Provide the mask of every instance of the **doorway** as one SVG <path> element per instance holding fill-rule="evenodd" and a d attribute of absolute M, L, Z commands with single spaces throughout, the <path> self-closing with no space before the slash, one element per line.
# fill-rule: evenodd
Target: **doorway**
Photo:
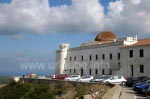
<path fill-rule="evenodd" d="M 112 75 L 112 70 L 110 68 L 110 75 Z"/>
<path fill-rule="evenodd" d="M 91 75 L 91 69 L 89 69 L 89 75 Z"/>
<path fill-rule="evenodd" d="M 81 76 L 83 76 L 83 68 L 81 68 Z"/>
<path fill-rule="evenodd" d="M 104 68 L 102 71 L 102 75 L 106 74 L 105 73 Z"/>
<path fill-rule="evenodd" d="M 132 78 L 134 74 L 133 71 L 134 73 L 133 66 L 134 65 L 131 65 L 131 74 Z"/>

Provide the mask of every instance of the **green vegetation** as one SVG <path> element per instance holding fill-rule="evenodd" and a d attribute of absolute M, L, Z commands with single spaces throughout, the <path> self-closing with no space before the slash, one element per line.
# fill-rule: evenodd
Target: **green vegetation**
<path fill-rule="evenodd" d="M 57 84 L 42 84 L 38 85 L 29 83 L 24 83 L 24 84 L 12 82 L 6 86 L 0 89 L 0 99 L 53 99 L 57 98 L 58 99 L 65 99 L 69 97 L 69 98 L 74 99 L 75 97 L 79 97 L 81 99 L 83 95 L 88 94 L 95 93 L 93 92 L 99 91 L 101 92 L 101 96 L 105 93 L 106 93 L 107 90 L 112 87 L 112 85 L 100 84 L 88 84 L 84 83 L 78 84 L 67 83 L 61 84 L 63 83 Z"/>
<path fill-rule="evenodd" d="M 49 86 L 47 85 L 38 85 L 40 86 L 30 84 L 28 83 L 23 84 L 12 82 L 11 83 L 4 87 L 0 89 L 0 99 L 49 99 L 49 98 L 51 99 L 54 97 L 54 92 L 50 90 Z M 50 97 L 48 98 L 46 97 Z"/>

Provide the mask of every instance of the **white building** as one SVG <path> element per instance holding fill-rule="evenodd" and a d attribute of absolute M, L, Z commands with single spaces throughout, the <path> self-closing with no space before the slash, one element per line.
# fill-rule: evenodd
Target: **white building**
<path fill-rule="evenodd" d="M 150 38 L 146 39 L 137 40 L 137 36 L 133 37 L 117 38 L 115 34 L 111 32 L 105 31 L 106 32 L 102 32 L 97 35 L 94 41 L 91 41 L 87 43 L 83 43 L 81 46 L 73 48 L 69 48 L 69 44 L 60 44 L 60 50 L 56 50 L 56 74 L 64 74 L 62 73 L 72 74 L 91 75 L 95 76 L 105 74 L 117 75 L 132 76 L 143 76 L 150 75 L 150 51 L 149 53 L 150 47 Z"/>
<path fill-rule="evenodd" d="M 138 40 L 138 42 L 134 44 L 128 46 L 124 46 L 120 48 L 121 54 L 121 58 L 122 56 L 121 61 L 122 67 L 120 71 L 121 74 L 127 76 L 133 76 L 137 77 L 142 76 L 150 76 L 150 38 L 146 38 L 144 39 Z"/>

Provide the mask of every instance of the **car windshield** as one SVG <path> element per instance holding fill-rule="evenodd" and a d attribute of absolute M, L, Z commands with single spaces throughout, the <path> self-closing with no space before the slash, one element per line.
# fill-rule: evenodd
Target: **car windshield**
<path fill-rule="evenodd" d="M 112 77 L 109 76 L 107 76 L 102 79 L 108 79 Z"/>
<path fill-rule="evenodd" d="M 144 82 L 149 83 L 150 83 L 150 79 Z"/>
<path fill-rule="evenodd" d="M 150 80 L 149 76 L 148 78 L 143 79 L 142 82 L 146 82 L 146 81 Z"/>
<path fill-rule="evenodd" d="M 121 79 L 123 77 L 121 76 L 113 76 L 111 79 L 111 80 L 116 79 Z"/>
<path fill-rule="evenodd" d="M 73 75 L 71 76 L 70 77 L 70 78 L 79 77 L 78 75 Z"/>
<path fill-rule="evenodd" d="M 90 76 L 83 76 L 82 79 L 91 78 Z"/>
<path fill-rule="evenodd" d="M 104 76 L 100 76 L 95 79 L 107 79 L 111 77 L 108 75 L 102 75 Z"/>

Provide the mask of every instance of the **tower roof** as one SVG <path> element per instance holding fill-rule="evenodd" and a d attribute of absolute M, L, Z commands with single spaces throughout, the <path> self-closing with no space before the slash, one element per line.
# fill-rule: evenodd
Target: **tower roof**
<path fill-rule="evenodd" d="M 101 32 L 96 36 L 95 41 L 101 42 L 114 41 L 112 40 L 117 39 L 116 35 L 112 32 L 108 31 L 104 31 L 102 32 Z"/>

